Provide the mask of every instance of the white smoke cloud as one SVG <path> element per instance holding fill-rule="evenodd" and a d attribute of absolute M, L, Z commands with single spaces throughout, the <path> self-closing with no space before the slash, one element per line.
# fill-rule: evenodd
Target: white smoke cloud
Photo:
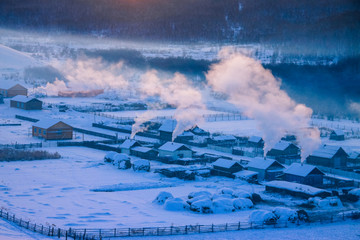
<path fill-rule="evenodd" d="M 177 124 L 173 133 L 173 140 L 180 134 L 200 123 L 203 121 L 203 116 L 201 110 L 206 108 L 204 104 L 201 92 L 192 86 L 183 74 L 175 73 L 174 77 L 169 79 L 159 79 L 157 71 L 149 71 L 141 77 L 141 81 L 139 89 L 145 98 L 155 96 L 160 98 L 160 100 L 165 102 L 176 108 L 174 117 L 177 121 Z M 149 120 L 154 116 L 150 113 L 146 113 L 138 118 L 139 122 L 136 122 L 135 130 L 139 131 L 138 127 L 145 121 Z"/>
<path fill-rule="evenodd" d="M 239 53 L 234 53 L 228 48 L 221 50 L 219 55 L 222 59 L 219 63 L 212 65 L 210 70 L 206 75 L 208 82 L 215 91 L 223 93 L 227 95 L 228 101 L 238 107 L 245 115 L 258 121 L 258 127 L 263 133 L 263 138 L 265 142 L 264 152 L 266 153 L 288 132 L 294 132 L 298 139 L 302 150 L 302 159 L 304 160 L 313 150 L 317 149 L 320 143 L 320 135 L 318 129 L 309 128 L 309 123 L 312 113 L 311 109 L 302 104 L 297 104 L 288 96 L 286 92 L 280 89 L 281 82 L 275 78 L 269 70 L 264 69 L 261 63 L 251 58 Z"/>
<path fill-rule="evenodd" d="M 129 69 L 121 62 L 114 64 L 108 64 L 104 62 L 100 59 L 88 59 L 68 60 L 65 62 L 56 62 L 52 65 L 61 72 L 68 81 L 61 80 L 57 80 L 53 83 L 47 83 L 45 87 L 40 87 L 36 90 L 43 92 L 50 96 L 57 96 L 59 91 L 82 91 L 102 89 L 106 91 L 110 91 L 123 92 L 129 89 L 129 83 L 128 79 L 132 78 L 134 72 L 130 69 Z"/>

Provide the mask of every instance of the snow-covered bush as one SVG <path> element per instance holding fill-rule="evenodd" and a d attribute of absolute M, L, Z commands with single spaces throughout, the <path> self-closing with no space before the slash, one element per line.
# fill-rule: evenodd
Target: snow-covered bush
<path fill-rule="evenodd" d="M 114 162 L 114 156 L 119 153 L 112 151 L 109 152 L 107 152 L 104 158 L 104 161 L 107 162 L 112 162 L 110 163 Z"/>
<path fill-rule="evenodd" d="M 120 169 L 127 169 L 131 168 L 131 166 L 130 157 L 126 154 L 123 153 L 119 154 L 118 153 L 113 156 L 113 164 L 119 168 Z"/>
<path fill-rule="evenodd" d="M 190 205 L 194 202 L 196 201 L 203 200 L 209 200 L 211 201 L 210 197 L 207 195 L 200 195 L 198 196 L 197 196 L 193 198 L 187 200 L 186 202 Z"/>
<path fill-rule="evenodd" d="M 233 199 L 233 205 L 236 210 L 239 210 L 248 209 L 253 207 L 253 204 L 251 200 L 247 198 L 235 198 L 237 199 Z"/>
<path fill-rule="evenodd" d="M 228 188 L 222 188 L 219 193 L 222 194 L 233 195 L 233 191 L 234 192 L 232 189 Z"/>
<path fill-rule="evenodd" d="M 214 200 L 221 198 L 224 198 L 233 199 L 233 196 L 229 194 L 216 194 L 216 193 L 212 195 L 211 199 Z"/>
<path fill-rule="evenodd" d="M 170 198 L 165 201 L 165 209 L 171 211 L 181 211 L 185 209 L 187 205 L 181 198 Z"/>
<path fill-rule="evenodd" d="M 167 199 L 169 199 L 173 198 L 173 195 L 171 193 L 167 192 L 160 192 L 156 198 L 153 202 L 161 205 L 164 204 Z"/>
<path fill-rule="evenodd" d="M 339 208 L 343 207 L 342 203 L 338 197 L 329 197 L 322 199 L 319 197 L 315 197 L 313 198 L 309 198 L 308 202 L 313 204 L 319 208 L 323 209 L 327 209 L 336 207 L 340 207 Z"/>
<path fill-rule="evenodd" d="M 267 224 L 274 224 L 277 222 L 277 218 L 272 212 L 265 210 L 254 210 L 250 215 L 249 221 L 253 223 L 254 224 L 260 224 L 258 225 Z"/>
<path fill-rule="evenodd" d="M 235 208 L 234 208 L 232 199 L 224 198 L 219 198 L 214 200 L 213 201 L 213 211 L 216 213 L 226 212 L 230 212 L 235 211 Z"/>
<path fill-rule="evenodd" d="M 206 191 L 200 191 L 196 192 L 191 192 L 188 196 L 189 199 L 195 198 L 196 197 L 206 195 L 206 196 L 211 197 L 212 194 L 210 192 Z"/>
<path fill-rule="evenodd" d="M 274 208 L 273 212 L 277 218 L 278 219 L 281 221 L 286 221 L 295 222 L 298 218 L 298 212 L 295 210 L 289 208 L 283 207 L 277 207 L 275 208 Z"/>
<path fill-rule="evenodd" d="M 213 203 L 212 202 L 209 198 L 204 198 L 193 202 L 192 203 L 190 206 L 190 210 L 195 211 L 193 212 L 207 213 L 211 213 L 213 212 L 212 207 Z"/>
<path fill-rule="evenodd" d="M 240 190 L 235 190 L 232 195 L 233 195 L 234 198 L 247 198 L 251 199 L 251 194 L 248 192 L 244 190 L 238 189 Z"/>
<path fill-rule="evenodd" d="M 150 171 L 150 161 L 141 159 L 141 160 L 134 161 L 133 164 L 133 170 L 136 171 Z"/>
<path fill-rule="evenodd" d="M 354 189 L 350 191 L 349 191 L 348 195 L 352 202 L 355 202 L 360 200 L 360 188 L 355 188 L 357 189 Z"/>

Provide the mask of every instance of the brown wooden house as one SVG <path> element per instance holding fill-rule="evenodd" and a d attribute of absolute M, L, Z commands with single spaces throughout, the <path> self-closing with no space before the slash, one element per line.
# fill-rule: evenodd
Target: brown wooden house
<path fill-rule="evenodd" d="M 61 121 L 53 119 L 48 119 L 46 120 L 41 120 L 33 124 L 32 129 L 32 136 L 41 137 L 47 140 L 57 140 L 72 139 L 73 137 L 73 127 Z"/>
<path fill-rule="evenodd" d="M 10 107 L 23 109 L 26 110 L 41 110 L 42 108 L 42 101 L 39 100 L 35 98 L 31 98 L 21 95 L 17 95 L 10 100 Z"/>
<path fill-rule="evenodd" d="M 23 86 L 19 84 L 14 83 L 11 81 L 0 81 L 0 95 L 1 95 L 6 98 L 9 97 L 13 97 L 18 95 L 22 95 L 27 96 L 28 89 Z"/>

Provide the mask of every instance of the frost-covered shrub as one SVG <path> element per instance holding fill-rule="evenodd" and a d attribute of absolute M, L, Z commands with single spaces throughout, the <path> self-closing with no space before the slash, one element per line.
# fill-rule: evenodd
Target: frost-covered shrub
<path fill-rule="evenodd" d="M 207 195 L 200 195 L 198 196 L 197 196 L 193 198 L 187 200 L 186 202 L 190 205 L 194 202 L 196 201 L 203 200 L 209 200 L 211 201 L 210 197 Z"/>
<path fill-rule="evenodd" d="M 213 210 L 215 213 L 230 212 L 235 211 L 235 208 L 234 208 L 232 199 L 224 198 L 220 198 L 213 200 Z"/>
<path fill-rule="evenodd" d="M 206 196 L 211 197 L 212 194 L 210 192 L 206 191 L 200 191 L 196 192 L 191 192 L 188 196 L 189 199 L 195 198 L 196 197 L 206 195 Z"/>
<path fill-rule="evenodd" d="M 224 198 L 233 199 L 233 196 L 229 194 L 215 194 L 217 193 L 213 194 L 211 199 L 214 200 L 221 198 Z"/>
<path fill-rule="evenodd" d="M 233 195 L 234 198 L 247 198 L 251 199 L 251 194 L 248 192 L 244 190 L 238 189 L 240 190 L 235 190 L 232 195 Z"/>
<path fill-rule="evenodd" d="M 251 196 L 251 198 L 250 198 L 253 202 L 254 203 L 258 203 L 262 201 L 262 199 L 260 195 L 256 193 L 252 193 Z"/>
<path fill-rule="evenodd" d="M 0 149 L 0 161 L 25 161 L 34 160 L 53 159 L 57 159 L 61 158 L 61 156 L 58 152 L 52 153 L 46 151 L 40 150 L 22 150 L 11 148 L 2 148 L 4 149 Z"/>
<path fill-rule="evenodd" d="M 136 171 L 148 171 L 149 173 L 150 169 L 150 161 L 146 160 L 141 160 L 143 159 L 135 161 L 133 163 L 133 170 Z"/>
<path fill-rule="evenodd" d="M 253 204 L 251 200 L 247 198 L 235 198 L 237 199 L 233 199 L 233 205 L 236 210 L 240 210 L 249 209 L 253 207 Z"/>
<path fill-rule="evenodd" d="M 277 218 L 278 219 L 281 221 L 286 221 L 295 222 L 298 218 L 298 212 L 295 210 L 289 208 L 283 207 L 277 207 L 275 208 L 274 208 L 273 212 Z"/>
<path fill-rule="evenodd" d="M 165 203 L 166 200 L 173 198 L 173 195 L 171 193 L 167 192 L 160 192 L 156 198 L 153 202 L 161 205 Z"/>
<path fill-rule="evenodd" d="M 106 162 L 110 162 L 110 163 L 114 162 L 114 156 L 119 153 L 112 151 L 109 152 L 107 152 L 104 158 L 105 163 Z"/>
<path fill-rule="evenodd" d="M 224 188 L 222 189 L 221 189 L 219 193 L 222 194 L 233 195 L 233 191 L 234 192 L 232 189 L 228 188 Z"/>
<path fill-rule="evenodd" d="M 171 211 L 183 211 L 186 207 L 187 206 L 185 202 L 180 198 L 170 198 L 166 200 L 164 206 L 165 204 L 165 209 Z"/>
<path fill-rule="evenodd" d="M 207 213 L 211 213 L 213 212 L 212 207 L 213 203 L 212 202 L 209 198 L 204 198 L 193 202 L 192 203 L 190 206 L 190 210 L 195 211 L 193 212 Z"/>
<path fill-rule="evenodd" d="M 360 188 L 355 188 L 357 189 L 354 189 L 350 191 L 349 191 L 348 195 L 348 199 L 353 202 L 356 202 L 360 200 Z"/>
<path fill-rule="evenodd" d="M 322 199 L 319 197 L 315 197 L 313 198 L 309 198 L 308 202 L 313 204 L 319 208 L 324 209 L 332 208 L 337 207 L 341 208 L 342 207 L 343 207 L 342 203 L 338 197 L 329 197 Z"/>
<path fill-rule="evenodd" d="M 250 215 L 249 221 L 253 223 L 254 224 L 274 224 L 277 222 L 277 218 L 272 212 L 265 210 L 254 210 Z"/>
<path fill-rule="evenodd" d="M 113 158 L 114 159 L 113 164 L 119 168 L 120 169 L 127 169 L 131 168 L 131 164 L 130 157 L 126 154 L 123 153 L 119 154 L 118 153 L 114 155 Z"/>

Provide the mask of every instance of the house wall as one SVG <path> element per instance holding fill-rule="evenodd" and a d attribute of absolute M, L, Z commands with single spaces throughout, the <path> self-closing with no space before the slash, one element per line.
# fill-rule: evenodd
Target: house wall
<path fill-rule="evenodd" d="M 248 167 L 248 170 L 256 172 L 258 172 L 258 181 L 263 181 L 265 179 L 265 175 L 266 171 L 265 170 L 251 167 Z"/>
<path fill-rule="evenodd" d="M 160 133 L 160 139 L 166 141 L 172 141 L 172 133 L 170 132 L 159 131 Z"/>
<path fill-rule="evenodd" d="M 10 107 L 18 108 L 26 110 L 41 110 L 42 108 L 42 102 L 37 100 L 30 101 L 26 103 L 16 101 L 12 100 L 10 102 Z"/>
<path fill-rule="evenodd" d="M 322 186 L 323 184 L 323 176 L 319 174 L 311 174 L 305 177 L 293 175 L 291 174 L 285 174 L 284 176 L 284 180 L 286 181 L 299 183 L 312 186 Z"/>
<path fill-rule="evenodd" d="M 180 158 L 192 158 L 192 151 L 190 150 L 181 150 L 172 152 L 170 151 L 159 150 L 159 157 L 171 156 L 174 160 L 176 160 Z"/>
<path fill-rule="evenodd" d="M 234 165 L 230 168 L 225 168 L 218 166 L 213 166 L 214 169 L 226 172 L 233 173 L 240 171 L 243 169 L 242 166 L 236 165 Z"/>
<path fill-rule="evenodd" d="M 52 128 L 45 129 L 37 127 L 32 126 L 32 136 L 41 137 L 47 140 L 57 140 L 72 139 L 73 137 L 73 128 L 67 125 L 62 123 L 58 123 L 51 127 Z M 45 134 L 44 132 L 45 130 Z"/>
<path fill-rule="evenodd" d="M 130 155 L 130 149 L 122 148 L 121 149 L 121 153 L 126 153 L 124 154 Z"/>

